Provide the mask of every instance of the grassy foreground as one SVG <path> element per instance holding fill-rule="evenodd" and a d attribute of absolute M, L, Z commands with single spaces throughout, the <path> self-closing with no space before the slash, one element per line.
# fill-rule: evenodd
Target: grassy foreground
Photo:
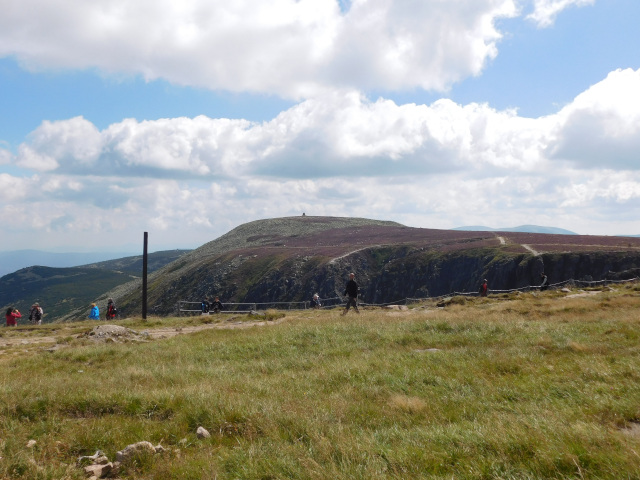
<path fill-rule="evenodd" d="M 74 336 L 94 324 L 72 324 L 73 335 L 59 325 L 48 327 L 47 335 L 59 335 L 57 350 L 20 346 L 5 347 L 0 358 L 0 478 L 65 479 L 85 478 L 75 459 L 102 449 L 110 459 L 128 444 L 144 440 L 162 444 L 168 451 L 127 465 L 118 477 L 142 479 L 491 479 L 640 479 L 640 285 L 630 285 L 570 299 L 566 293 L 553 292 L 457 301 L 443 309 L 432 307 L 399 312 L 376 309 L 341 317 L 338 310 L 287 313 L 283 320 L 266 328 L 214 329 L 144 343 L 98 344 Z M 126 320 L 118 323 L 140 330 L 201 320 L 183 319 Z M 1 330 L 2 335 L 34 336 L 33 327 Z M 194 435 L 199 425 L 211 432 L 211 438 L 200 440 Z"/>

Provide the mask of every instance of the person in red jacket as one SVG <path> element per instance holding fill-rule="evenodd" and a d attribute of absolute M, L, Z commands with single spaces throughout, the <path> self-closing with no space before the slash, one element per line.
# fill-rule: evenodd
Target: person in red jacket
<path fill-rule="evenodd" d="M 20 316 L 22 316 L 18 309 L 13 307 L 11 307 L 7 309 L 6 316 L 7 327 L 12 326 L 17 326 L 17 319 L 22 317 Z"/>
<path fill-rule="evenodd" d="M 488 288 L 488 284 L 487 279 L 484 279 L 479 289 L 479 294 L 481 297 L 485 297 L 487 296 Z"/>

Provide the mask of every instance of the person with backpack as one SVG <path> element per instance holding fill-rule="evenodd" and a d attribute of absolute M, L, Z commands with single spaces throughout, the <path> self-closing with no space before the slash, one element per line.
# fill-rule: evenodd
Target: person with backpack
<path fill-rule="evenodd" d="M 201 301 L 201 307 L 202 315 L 208 315 L 210 310 L 210 303 L 208 298 L 205 298 L 205 299 Z"/>
<path fill-rule="evenodd" d="M 360 314 L 357 304 L 357 299 L 359 291 L 359 287 L 355 280 L 355 273 L 350 273 L 348 281 L 345 288 L 344 295 L 347 296 L 347 303 L 345 309 L 341 315 L 346 315 L 350 307 L 353 306 L 356 313 Z"/>
<path fill-rule="evenodd" d="M 32 324 L 35 324 L 39 325 L 42 323 L 43 311 L 43 310 L 39 305 L 37 302 L 32 305 L 29 316 L 29 319 Z"/>
<path fill-rule="evenodd" d="M 116 319 L 115 318 L 117 314 L 117 309 L 114 302 L 112 298 L 108 298 L 108 302 L 106 314 L 106 318 L 107 320 L 114 319 Z"/>

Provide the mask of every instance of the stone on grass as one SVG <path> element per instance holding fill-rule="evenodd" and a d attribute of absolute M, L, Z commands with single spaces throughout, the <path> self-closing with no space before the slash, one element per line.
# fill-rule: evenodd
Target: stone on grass
<path fill-rule="evenodd" d="M 90 465 L 84 468 L 84 470 L 87 475 L 94 476 L 98 478 L 102 478 L 108 475 L 112 470 L 114 464 L 110 463 L 104 464 L 99 464 L 101 465 L 96 464 Z"/>
<path fill-rule="evenodd" d="M 142 441 L 134 444 L 129 445 L 121 451 L 116 452 L 116 461 L 118 462 L 125 463 L 132 458 L 139 455 L 153 455 L 156 453 L 160 453 L 160 449 L 165 450 L 159 445 L 155 448 L 150 442 L 146 441 Z"/>
<path fill-rule="evenodd" d="M 197 430 L 196 434 L 199 439 L 209 438 L 211 436 L 209 432 L 204 428 L 201 426 L 199 426 Z"/>
<path fill-rule="evenodd" d="M 37 442 L 34 440 L 32 439 L 28 441 L 26 445 L 28 447 L 26 448 L 31 448 L 35 447 L 35 446 Z"/>

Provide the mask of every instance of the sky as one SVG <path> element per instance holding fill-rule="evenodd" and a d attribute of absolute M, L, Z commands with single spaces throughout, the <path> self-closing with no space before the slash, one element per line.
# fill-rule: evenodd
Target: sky
<path fill-rule="evenodd" d="M 408 226 L 445 229 L 477 224 L 496 228 L 530 224 L 562 228 L 588 235 L 640 235 L 640 6 L 637 0 L 141 0 L 0 0 L 0 219 L 4 226 L 0 250 L 35 249 L 54 251 L 130 250 L 142 245 L 143 232 L 149 232 L 149 249 L 195 248 L 244 223 L 265 218 L 305 215 L 361 217 L 395 221 Z"/>

